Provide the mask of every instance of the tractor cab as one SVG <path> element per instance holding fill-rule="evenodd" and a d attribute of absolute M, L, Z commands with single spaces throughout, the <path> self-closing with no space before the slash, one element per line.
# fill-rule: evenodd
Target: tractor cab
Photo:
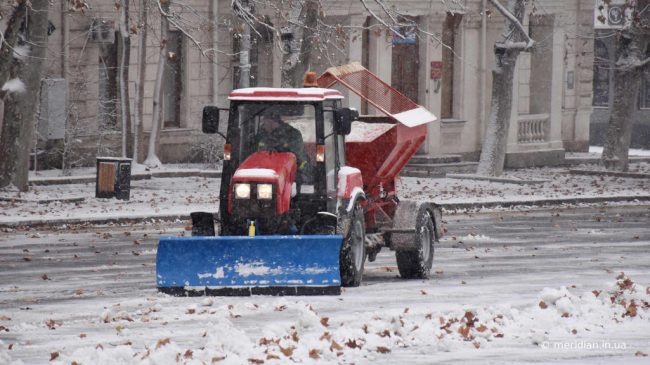
<path fill-rule="evenodd" d="M 341 166 L 345 166 L 345 149 L 344 136 L 350 133 L 351 122 L 357 116 L 353 110 L 341 107 L 342 94 L 337 90 L 317 88 L 291 89 L 257 88 L 235 90 L 229 95 L 230 104 L 224 149 L 224 161 L 220 197 L 220 235 L 259 235 L 332 233 L 336 230 L 337 178 Z M 203 132 L 208 133 L 218 133 L 219 112 L 227 112 L 214 107 L 205 107 L 203 114 Z"/>

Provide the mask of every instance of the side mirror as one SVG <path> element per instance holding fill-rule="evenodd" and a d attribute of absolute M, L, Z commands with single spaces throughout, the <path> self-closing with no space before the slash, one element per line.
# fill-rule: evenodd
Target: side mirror
<path fill-rule="evenodd" d="M 351 131 L 351 125 L 352 121 L 357 120 L 359 115 L 356 109 L 350 108 L 341 108 L 336 110 L 335 114 L 336 128 L 337 133 L 341 135 L 349 135 Z"/>
<path fill-rule="evenodd" d="M 219 108 L 215 106 L 206 106 L 203 108 L 202 123 L 202 132 L 208 134 L 213 134 L 218 133 L 219 127 Z"/>

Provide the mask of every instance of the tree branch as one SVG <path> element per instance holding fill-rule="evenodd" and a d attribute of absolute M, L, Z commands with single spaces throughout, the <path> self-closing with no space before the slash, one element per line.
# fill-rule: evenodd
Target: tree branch
<path fill-rule="evenodd" d="M 489 0 L 497 9 L 500 13 L 508 19 L 514 27 L 519 31 L 526 41 L 526 45 L 525 50 L 532 48 L 536 42 L 531 38 L 530 38 L 527 32 L 521 23 L 514 14 L 513 14 L 497 0 Z"/>

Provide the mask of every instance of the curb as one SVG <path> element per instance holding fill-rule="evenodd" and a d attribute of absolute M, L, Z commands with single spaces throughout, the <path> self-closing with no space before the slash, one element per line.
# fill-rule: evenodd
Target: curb
<path fill-rule="evenodd" d="M 491 182 L 508 184 L 525 185 L 532 185 L 543 184 L 551 181 L 549 180 L 527 180 L 515 178 L 500 177 L 496 177 L 486 176 L 474 174 L 447 174 L 446 177 L 450 179 L 468 180 L 479 181 L 486 181 Z"/>
<path fill-rule="evenodd" d="M 623 172 L 611 171 L 583 170 L 585 169 L 569 169 L 569 173 L 575 175 L 601 176 L 621 177 L 630 178 L 635 178 L 650 179 L 650 174 L 648 173 Z"/>
<path fill-rule="evenodd" d="M 542 199 L 526 201 L 492 201 L 482 202 L 460 203 L 435 203 L 446 210 L 456 210 L 482 208 L 488 208 L 501 207 L 506 208 L 518 206 L 532 206 L 536 207 L 551 206 L 555 206 L 565 204 L 585 204 L 617 202 L 650 202 L 650 195 L 646 195 L 642 196 L 625 196 L 603 197 L 564 198 L 560 198 Z"/>
<path fill-rule="evenodd" d="M 75 225 L 90 226 L 114 224 L 143 223 L 150 222 L 148 223 L 175 221 L 178 220 L 190 220 L 190 214 L 162 214 L 160 215 L 148 215 L 105 218 L 100 217 L 80 218 L 45 219 L 39 220 L 28 220 L 16 222 L 0 222 L 0 229 L 5 228 L 31 228 L 48 226 L 51 227 L 57 227 Z"/>
<path fill-rule="evenodd" d="M 145 180 L 149 180 L 152 178 L 164 178 L 187 177 L 221 178 L 222 172 L 219 170 L 200 170 L 167 171 L 158 171 L 147 173 L 136 173 L 131 175 L 131 181 Z M 38 177 L 29 180 L 29 185 L 35 186 L 38 185 L 77 184 L 84 184 L 95 183 L 96 179 L 96 175 L 80 175 L 82 176 L 59 177 Z"/>
<path fill-rule="evenodd" d="M 93 225 L 149 223 L 174 221 L 179 220 L 190 220 L 190 214 L 161 214 L 159 215 L 135 215 L 123 217 L 101 218 L 73 218 L 28 220 L 16 222 L 0 222 L 0 229 L 7 228 L 31 228 L 48 226 L 49 227 L 60 227 L 66 225 L 78 225 L 93 226 Z M 630 196 L 598 197 L 542 199 L 526 201 L 495 201 L 463 203 L 433 203 L 448 211 L 499 207 L 506 208 L 518 206 L 538 207 L 551 206 L 556 206 L 566 204 L 586 204 L 601 203 L 624 202 L 650 202 L 650 195 L 643 196 Z"/>

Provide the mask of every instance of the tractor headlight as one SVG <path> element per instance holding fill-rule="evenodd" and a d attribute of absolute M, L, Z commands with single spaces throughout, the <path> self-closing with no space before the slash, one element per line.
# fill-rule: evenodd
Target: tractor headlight
<path fill-rule="evenodd" d="M 235 198 L 240 199 L 249 199 L 250 197 L 250 191 L 251 189 L 250 184 L 246 183 L 241 183 L 239 184 L 235 184 L 234 188 L 235 194 Z"/>
<path fill-rule="evenodd" d="M 257 187 L 257 198 L 261 200 L 268 200 L 272 199 L 273 195 L 273 188 L 272 184 L 258 184 Z"/>

